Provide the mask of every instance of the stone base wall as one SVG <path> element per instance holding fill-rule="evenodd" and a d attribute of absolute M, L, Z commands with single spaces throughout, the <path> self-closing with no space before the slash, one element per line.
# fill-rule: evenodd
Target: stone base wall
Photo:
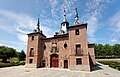
<path fill-rule="evenodd" d="M 90 71 L 90 66 L 84 65 L 71 65 L 69 69 L 71 70 L 82 71 Z"/>
<path fill-rule="evenodd" d="M 25 64 L 25 68 L 37 68 L 37 64 Z"/>
<path fill-rule="evenodd" d="M 90 66 L 84 65 L 72 65 L 68 68 L 71 70 L 80 71 L 90 71 Z M 25 68 L 37 68 L 37 64 L 25 64 Z"/>

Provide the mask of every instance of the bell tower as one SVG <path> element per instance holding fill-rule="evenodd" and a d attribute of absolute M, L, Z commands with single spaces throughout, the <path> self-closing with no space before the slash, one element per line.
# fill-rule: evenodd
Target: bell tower
<path fill-rule="evenodd" d="M 42 60 L 43 56 L 42 47 L 44 45 L 44 41 L 41 39 L 45 39 L 46 37 L 42 32 L 42 30 L 40 30 L 39 17 L 38 20 L 36 29 L 34 29 L 32 33 L 27 34 L 28 36 L 27 52 L 26 59 L 26 67 L 38 67 L 42 66 Z"/>
<path fill-rule="evenodd" d="M 67 22 L 66 16 L 66 12 L 64 8 L 64 15 L 63 20 L 61 24 L 61 27 L 59 35 L 60 34 L 64 34 L 68 33 L 69 22 Z"/>

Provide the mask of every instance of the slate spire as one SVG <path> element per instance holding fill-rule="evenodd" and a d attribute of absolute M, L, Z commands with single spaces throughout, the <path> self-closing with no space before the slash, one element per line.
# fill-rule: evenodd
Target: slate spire
<path fill-rule="evenodd" d="M 79 20 L 78 22 L 79 18 L 77 8 L 75 8 L 75 24 L 79 24 Z"/>
<path fill-rule="evenodd" d="M 40 32 L 40 28 L 39 17 L 38 18 L 37 27 L 37 31 Z"/>
<path fill-rule="evenodd" d="M 67 21 L 66 16 L 66 12 L 64 7 L 64 15 L 63 22 L 66 22 Z"/>

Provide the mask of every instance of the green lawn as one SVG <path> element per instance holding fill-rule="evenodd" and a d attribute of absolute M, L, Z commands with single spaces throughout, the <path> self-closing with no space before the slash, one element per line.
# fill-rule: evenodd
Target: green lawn
<path fill-rule="evenodd" d="M 120 71 L 120 63 L 119 62 L 107 61 L 98 61 L 101 63 L 106 65 L 110 65 L 108 66 L 111 67 Z"/>
<path fill-rule="evenodd" d="M 0 62 L 0 68 L 5 67 L 16 66 L 18 66 L 18 64 L 16 64 L 6 63 Z"/>
<path fill-rule="evenodd" d="M 8 59 L 6 63 L 3 63 L 1 59 L 0 62 L 0 68 L 13 66 L 24 65 L 25 63 L 25 61 L 19 61 L 19 59 L 17 58 L 10 58 L 12 59 Z"/>

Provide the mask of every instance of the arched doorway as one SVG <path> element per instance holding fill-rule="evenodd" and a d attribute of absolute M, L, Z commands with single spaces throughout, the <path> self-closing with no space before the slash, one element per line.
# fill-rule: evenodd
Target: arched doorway
<path fill-rule="evenodd" d="M 59 62 L 58 57 L 60 57 L 56 54 L 52 54 L 51 57 L 50 64 L 51 62 L 50 67 L 55 67 L 56 69 L 59 65 Z"/>

